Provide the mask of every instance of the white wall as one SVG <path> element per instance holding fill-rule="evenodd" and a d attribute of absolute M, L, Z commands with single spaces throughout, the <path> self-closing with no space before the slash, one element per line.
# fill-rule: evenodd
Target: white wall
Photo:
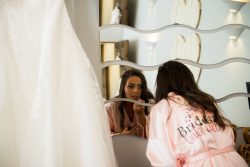
<path fill-rule="evenodd" d="M 99 47 L 99 1 L 97 0 L 65 0 L 71 20 L 72 23 L 78 37 L 87 55 L 91 62 L 98 79 L 99 83 L 100 86 L 101 84 L 101 72 L 100 63 L 101 61 Z"/>

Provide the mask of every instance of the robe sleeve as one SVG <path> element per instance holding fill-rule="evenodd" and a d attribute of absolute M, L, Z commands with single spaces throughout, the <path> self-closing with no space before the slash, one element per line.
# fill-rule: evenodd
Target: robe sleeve
<path fill-rule="evenodd" d="M 110 128 L 110 130 L 112 134 L 115 133 L 113 117 L 113 110 L 112 105 L 108 103 L 108 104 L 105 105 L 105 109 L 107 113 L 108 117 L 109 124 Z"/>
<path fill-rule="evenodd" d="M 169 135 L 167 134 L 168 132 L 167 121 L 171 111 L 167 101 L 165 100 L 166 101 L 161 101 L 152 108 L 150 115 L 149 136 L 147 148 L 146 152 L 147 156 L 150 161 L 152 166 L 167 167 L 172 167 L 176 166 L 175 159 L 175 157 L 170 149 L 171 149 L 171 145 L 169 144 L 168 139 Z"/>

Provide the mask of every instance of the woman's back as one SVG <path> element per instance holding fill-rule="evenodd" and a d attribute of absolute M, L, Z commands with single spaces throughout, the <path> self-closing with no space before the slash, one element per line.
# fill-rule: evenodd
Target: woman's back
<path fill-rule="evenodd" d="M 185 166 L 213 166 L 224 167 L 222 166 L 233 167 L 238 166 L 242 167 L 247 166 L 244 160 L 234 149 L 234 136 L 232 128 L 228 126 L 223 130 L 213 120 L 213 116 L 211 113 L 205 112 L 206 115 L 204 120 L 202 112 L 190 106 L 183 97 L 176 95 L 167 100 L 165 99 L 162 100 L 152 108 L 150 119 L 149 141 L 148 145 L 147 154 L 152 164 L 156 166 L 176 166 L 177 164 Z"/>

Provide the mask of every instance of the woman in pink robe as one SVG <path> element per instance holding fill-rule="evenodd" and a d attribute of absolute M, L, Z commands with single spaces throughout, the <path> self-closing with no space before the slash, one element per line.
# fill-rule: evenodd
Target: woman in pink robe
<path fill-rule="evenodd" d="M 152 165 L 152 166 L 177 167 L 232 167 L 248 167 L 245 161 L 235 150 L 234 135 L 230 121 L 223 117 L 219 111 L 215 100 L 213 97 L 201 91 L 198 87 L 191 72 L 186 66 L 181 63 L 173 61 L 168 61 L 159 68 L 157 77 L 156 100 L 157 104 L 153 106 L 150 115 L 149 139 L 147 149 L 147 155 Z"/>
<path fill-rule="evenodd" d="M 114 134 L 135 135 L 140 137 L 147 138 L 147 122 L 149 111 L 147 107 L 129 102 L 122 101 L 120 102 L 111 102 L 105 105 L 106 110 L 108 115 L 111 133 Z M 122 76 L 119 93 L 118 97 L 123 98 L 128 98 L 139 102 L 143 102 L 147 103 L 150 102 L 153 97 L 153 95 L 148 91 L 147 86 L 146 80 L 143 74 L 136 70 L 127 70 Z"/>

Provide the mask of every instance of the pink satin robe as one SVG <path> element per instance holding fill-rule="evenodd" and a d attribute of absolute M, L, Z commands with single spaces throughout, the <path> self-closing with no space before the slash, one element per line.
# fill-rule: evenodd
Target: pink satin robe
<path fill-rule="evenodd" d="M 226 127 L 223 132 L 216 123 L 212 122 L 206 124 L 201 120 L 202 116 L 199 111 L 195 111 L 192 107 L 185 105 L 186 101 L 180 96 L 174 96 L 171 101 L 164 99 L 154 106 L 152 108 L 150 115 L 150 120 L 149 137 L 147 149 L 147 156 L 151 162 L 152 166 L 177 167 L 181 166 L 186 167 L 246 167 L 248 166 L 245 161 L 234 149 L 234 135 L 231 127 Z M 208 121 L 211 115 L 207 114 Z"/>
<path fill-rule="evenodd" d="M 122 130 L 120 126 L 120 118 L 119 103 L 117 102 L 111 102 L 107 104 L 106 103 L 105 108 L 107 112 L 109 121 L 110 129 L 112 134 L 118 134 L 122 132 Z M 138 121 L 137 115 L 135 113 L 133 121 L 130 121 L 130 120 L 124 108 L 124 127 L 134 127 L 134 125 L 136 129 L 136 133 L 135 135 L 140 137 L 147 138 L 147 130 L 141 125 Z M 148 118 L 146 115 L 146 124 L 148 124 Z M 147 125 L 146 126 L 147 128 Z"/>

